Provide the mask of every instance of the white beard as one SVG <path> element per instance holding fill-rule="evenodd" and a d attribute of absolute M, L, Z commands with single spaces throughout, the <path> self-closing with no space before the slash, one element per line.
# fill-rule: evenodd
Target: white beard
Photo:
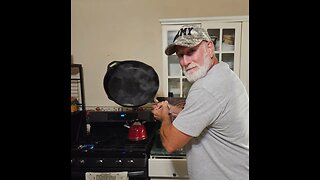
<path fill-rule="evenodd" d="M 185 67 L 183 67 L 183 70 L 184 74 L 189 82 L 194 82 L 199 79 L 205 76 L 212 65 L 213 63 L 211 59 L 209 57 L 207 52 L 205 52 L 204 61 L 204 63 L 201 67 L 199 64 L 195 63 L 192 64 L 196 64 L 194 65 L 200 68 L 196 71 L 192 73 L 188 73 L 185 69 Z"/>

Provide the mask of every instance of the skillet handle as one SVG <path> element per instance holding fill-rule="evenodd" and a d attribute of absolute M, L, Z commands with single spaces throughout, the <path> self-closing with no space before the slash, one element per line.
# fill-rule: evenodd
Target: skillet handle
<path fill-rule="evenodd" d="M 119 63 L 121 61 L 113 61 L 109 63 L 107 67 L 107 69 L 109 69 Z"/>

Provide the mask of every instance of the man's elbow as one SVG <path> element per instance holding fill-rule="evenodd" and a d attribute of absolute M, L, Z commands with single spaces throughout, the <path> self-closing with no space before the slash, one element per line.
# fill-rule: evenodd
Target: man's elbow
<path fill-rule="evenodd" d="M 163 146 L 168 153 L 170 154 L 174 152 L 177 148 L 174 147 L 167 143 L 163 143 Z"/>

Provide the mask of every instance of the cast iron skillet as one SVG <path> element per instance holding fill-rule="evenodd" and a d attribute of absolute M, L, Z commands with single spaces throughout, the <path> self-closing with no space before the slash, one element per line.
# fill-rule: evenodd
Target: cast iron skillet
<path fill-rule="evenodd" d="M 138 107 L 143 105 L 149 102 L 153 102 L 153 100 L 158 90 L 159 86 L 159 79 L 157 74 L 154 69 L 150 66 L 142 62 L 134 60 L 125 60 L 123 61 L 114 61 L 108 64 L 106 73 L 104 77 L 104 89 L 109 99 L 124 107 Z"/>

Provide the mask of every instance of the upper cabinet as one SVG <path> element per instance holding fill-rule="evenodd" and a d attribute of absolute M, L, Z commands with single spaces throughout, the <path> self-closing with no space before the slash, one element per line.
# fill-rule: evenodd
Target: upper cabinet
<path fill-rule="evenodd" d="M 221 23 L 207 22 L 202 23 L 202 27 L 206 28 L 209 34 L 215 45 L 215 54 L 219 61 L 223 61 L 227 63 L 232 70 L 239 76 L 239 72 L 240 70 L 239 68 L 240 62 L 241 30 L 241 23 Z"/>
<path fill-rule="evenodd" d="M 164 53 L 166 46 L 172 43 L 177 31 L 185 24 L 193 24 L 197 26 L 204 27 L 208 32 L 215 45 L 215 54 L 219 61 L 223 61 L 227 63 L 233 71 L 237 74 L 244 84 L 249 94 L 248 64 L 249 60 L 249 45 L 248 47 L 249 39 L 248 29 L 249 25 L 249 18 L 246 16 L 236 17 L 221 17 L 203 18 L 181 19 L 171 19 L 161 20 L 162 29 L 163 59 L 163 67 L 164 72 L 163 92 L 169 96 L 178 97 L 186 97 L 191 86 L 184 75 L 180 67 L 178 58 L 175 54 L 168 56 Z"/>

